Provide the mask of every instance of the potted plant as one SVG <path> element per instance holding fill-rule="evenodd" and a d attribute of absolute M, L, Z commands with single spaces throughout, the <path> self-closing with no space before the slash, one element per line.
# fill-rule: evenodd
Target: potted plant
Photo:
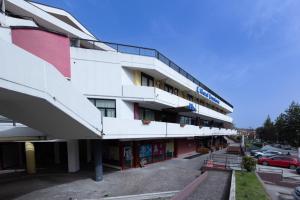
<path fill-rule="evenodd" d="M 142 122 L 144 125 L 149 125 L 151 122 L 151 120 L 149 120 L 143 119 Z"/>

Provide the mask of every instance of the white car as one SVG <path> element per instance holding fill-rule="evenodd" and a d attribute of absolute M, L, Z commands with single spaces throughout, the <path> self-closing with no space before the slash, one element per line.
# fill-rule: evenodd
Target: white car
<path fill-rule="evenodd" d="M 281 155 L 283 153 L 279 151 L 269 150 L 264 150 L 266 151 L 261 151 L 255 152 L 254 156 L 257 158 L 264 157 L 269 157 L 277 155 Z"/>

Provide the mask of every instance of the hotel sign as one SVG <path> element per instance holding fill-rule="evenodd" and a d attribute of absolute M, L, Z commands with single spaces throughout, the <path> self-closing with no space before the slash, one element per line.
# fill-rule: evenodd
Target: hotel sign
<path fill-rule="evenodd" d="M 219 99 L 214 96 L 202 88 L 201 87 L 197 87 L 196 92 L 201 95 L 213 102 L 217 104 L 221 103 L 220 102 Z"/>

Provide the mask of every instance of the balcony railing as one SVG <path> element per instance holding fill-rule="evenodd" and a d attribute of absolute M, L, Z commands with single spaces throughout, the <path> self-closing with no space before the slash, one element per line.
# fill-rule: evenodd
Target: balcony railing
<path fill-rule="evenodd" d="M 78 47 L 78 41 L 80 42 L 84 42 L 89 43 L 87 47 L 98 50 L 99 49 L 99 45 L 104 44 L 105 44 L 114 49 L 118 52 L 123 53 L 136 55 L 152 57 L 156 58 L 174 70 L 194 83 L 209 92 L 232 108 L 234 107 L 228 102 L 213 91 L 205 85 L 199 81 L 190 74 L 176 64 L 168 58 L 158 51 L 156 49 L 141 47 L 131 45 L 121 44 L 116 43 L 99 41 L 91 40 L 87 40 L 75 38 L 71 38 L 71 46 L 76 47 Z"/>
<path fill-rule="evenodd" d="M 173 107 L 178 107 L 187 106 L 191 104 L 196 108 L 196 112 L 195 113 L 213 118 L 217 118 L 217 119 L 231 123 L 232 122 L 232 118 L 231 117 L 210 108 L 194 102 L 188 100 L 174 94 L 172 94 L 161 89 L 154 87 L 141 86 L 127 85 L 123 85 L 122 88 L 122 93 L 123 97 L 132 98 L 143 99 L 143 101 L 157 101 L 162 104 Z"/>
<path fill-rule="evenodd" d="M 156 138 L 167 137 L 171 138 L 178 137 L 185 137 L 208 136 L 212 136 L 233 135 L 237 134 L 236 130 L 232 129 L 220 128 L 200 126 L 190 125 L 181 126 L 180 124 L 176 123 L 161 122 L 155 121 L 150 121 L 149 123 L 145 123 L 141 120 L 124 119 L 116 118 L 104 117 L 103 120 L 104 125 L 103 128 L 103 134 L 104 132 L 103 138 L 108 139 L 133 138 Z"/>

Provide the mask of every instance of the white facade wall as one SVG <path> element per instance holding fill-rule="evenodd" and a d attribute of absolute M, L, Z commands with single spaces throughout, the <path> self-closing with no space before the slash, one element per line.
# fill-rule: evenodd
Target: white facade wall
<path fill-rule="evenodd" d="M 42 126 L 42 121 L 44 124 L 43 128 L 47 134 L 55 136 L 58 138 L 76 138 L 87 137 L 96 138 L 101 136 L 102 125 L 101 122 L 101 113 L 80 93 L 77 90 L 54 66 L 43 60 L 20 48 L 15 45 L 0 39 L 0 50 L 2 57 L 0 71 L 0 81 L 1 89 L 9 90 L 12 94 L 10 97 L 9 102 L 15 101 L 26 107 L 28 109 L 32 106 L 38 106 L 29 101 L 22 101 L 21 98 L 33 100 L 44 105 L 43 110 L 39 113 L 42 117 L 46 113 L 48 106 L 57 112 L 52 111 L 52 114 L 58 116 L 49 116 L 43 120 L 35 123 L 33 118 L 36 116 L 32 116 L 32 122 L 30 123 L 38 127 Z M 53 127 L 49 121 L 46 121 L 52 117 L 57 118 L 66 115 L 73 119 L 71 120 L 64 118 L 70 126 L 60 127 Z M 10 115 L 19 115 L 20 119 L 26 120 L 29 118 L 15 109 L 16 105 L 9 109 Z M 69 132 L 78 124 L 82 127 L 81 132 L 77 129 L 78 133 Z M 8 96 L 0 95 L 1 99 L 5 101 Z M 44 101 L 48 102 L 48 104 L 42 104 Z M 41 117 L 37 117 L 36 119 L 41 119 Z"/>
<path fill-rule="evenodd" d="M 12 39 L 11 38 L 11 30 L 10 28 L 6 28 L 0 27 L 0 36 L 1 40 L 3 40 L 9 43 L 11 43 Z M 1 16 L 1 12 L 0 14 Z"/>
<path fill-rule="evenodd" d="M 177 81 L 189 89 L 195 88 L 193 89 L 196 90 L 196 85 L 161 62 L 154 58 L 143 56 L 138 56 L 113 52 L 94 50 L 79 48 L 71 48 L 71 82 L 85 95 L 92 98 L 116 99 L 116 112 L 118 118 L 127 119 L 133 119 L 134 117 L 133 101 L 149 101 L 154 102 L 171 107 L 177 107 L 186 106 L 192 103 L 197 110 L 196 113 L 205 116 L 227 122 L 232 123 L 232 118 L 229 116 L 215 111 L 206 107 L 199 105 L 177 96 L 169 93 L 157 88 L 152 87 L 134 86 L 134 75 L 133 71 L 136 69 L 142 69 L 155 70 Z"/>

